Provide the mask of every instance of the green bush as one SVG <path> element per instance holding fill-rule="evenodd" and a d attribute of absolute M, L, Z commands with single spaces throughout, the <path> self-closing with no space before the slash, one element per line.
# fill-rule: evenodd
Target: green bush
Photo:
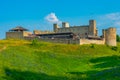
<path fill-rule="evenodd" d="M 120 42 L 120 36 L 118 35 L 116 35 L 116 38 L 117 42 Z"/>
<path fill-rule="evenodd" d="M 93 44 L 90 45 L 91 48 L 95 48 L 95 45 Z"/>
<path fill-rule="evenodd" d="M 33 41 L 32 39 L 32 44 L 30 44 L 34 46 L 38 45 L 38 39 L 34 39 Z"/>
<path fill-rule="evenodd" d="M 119 48 L 115 46 L 114 45 L 111 49 L 115 51 L 119 50 L 117 49 Z"/>

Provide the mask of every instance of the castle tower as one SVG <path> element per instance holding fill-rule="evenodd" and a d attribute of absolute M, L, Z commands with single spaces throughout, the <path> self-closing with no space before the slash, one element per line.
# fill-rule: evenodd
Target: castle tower
<path fill-rule="evenodd" d="M 116 46 L 117 45 L 116 42 L 116 28 L 112 28 L 112 27 L 108 29 L 105 31 L 105 43 L 108 45 L 112 46 Z"/>
<path fill-rule="evenodd" d="M 6 39 L 24 39 L 24 37 L 28 37 L 33 34 L 30 32 L 28 32 L 28 29 L 26 29 L 20 26 L 18 26 L 14 28 L 9 30 L 10 31 L 6 32 Z"/>
<path fill-rule="evenodd" d="M 90 20 L 89 23 L 89 35 L 93 36 L 97 36 L 97 32 L 96 25 L 96 21 L 94 20 Z"/>
<path fill-rule="evenodd" d="M 65 28 L 69 27 L 69 23 L 65 22 L 62 22 L 62 28 Z"/>
<path fill-rule="evenodd" d="M 54 32 L 57 32 L 59 27 L 58 24 L 53 24 L 53 28 Z"/>

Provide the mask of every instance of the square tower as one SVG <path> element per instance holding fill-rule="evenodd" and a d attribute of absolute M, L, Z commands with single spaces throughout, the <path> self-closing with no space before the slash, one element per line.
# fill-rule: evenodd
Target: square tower
<path fill-rule="evenodd" d="M 93 36 L 97 36 L 97 32 L 96 25 L 96 21 L 94 20 L 90 20 L 89 23 L 89 35 Z"/>

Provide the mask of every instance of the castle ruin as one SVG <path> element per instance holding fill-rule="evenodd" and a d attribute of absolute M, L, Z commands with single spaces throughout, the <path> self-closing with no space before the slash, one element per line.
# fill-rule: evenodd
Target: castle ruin
<path fill-rule="evenodd" d="M 90 43 L 97 44 L 105 44 L 113 46 L 116 46 L 116 28 L 112 27 L 111 27 L 107 29 L 103 29 L 103 32 L 102 37 L 99 37 L 98 35 L 98 31 L 96 27 L 96 21 L 94 20 L 90 20 L 89 23 L 89 25 L 79 26 L 69 26 L 69 23 L 65 22 L 62 23 L 62 27 L 60 27 L 56 24 L 53 25 L 54 32 L 56 33 L 71 32 L 75 33 L 80 40 L 80 44 L 92 44 Z"/>
<path fill-rule="evenodd" d="M 15 29 L 11 32 L 12 31 L 6 32 L 6 37 L 7 39 L 12 38 L 24 39 L 31 40 L 35 38 L 38 38 L 40 40 L 50 42 L 62 43 L 71 44 L 81 44 L 79 45 L 86 44 L 104 44 L 112 46 L 116 46 L 116 28 L 112 27 L 111 27 L 107 29 L 103 29 L 102 32 L 103 33 L 102 36 L 98 36 L 98 31 L 96 27 L 96 21 L 94 20 L 89 20 L 89 24 L 88 25 L 80 26 L 70 26 L 69 23 L 65 22 L 62 23 L 62 27 L 59 27 L 58 24 L 53 24 L 53 32 L 45 31 L 34 30 L 34 31 L 33 35 L 32 33 L 23 31 L 24 29 L 22 31 L 18 30 L 20 29 L 16 30 Z"/>

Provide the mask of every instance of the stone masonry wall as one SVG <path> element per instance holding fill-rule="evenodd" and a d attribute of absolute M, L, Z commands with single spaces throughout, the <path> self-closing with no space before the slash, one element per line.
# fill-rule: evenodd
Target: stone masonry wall
<path fill-rule="evenodd" d="M 6 39 L 23 39 L 23 32 L 6 32 Z"/>
<path fill-rule="evenodd" d="M 24 31 L 22 32 L 6 32 L 6 39 L 24 39 L 25 36 L 28 36 L 33 33 Z"/>
<path fill-rule="evenodd" d="M 104 39 L 102 40 L 97 40 L 83 39 L 78 40 L 80 39 L 73 40 L 75 39 L 46 39 L 48 38 L 44 39 L 36 38 L 40 41 L 44 41 L 47 42 L 58 43 L 71 44 L 76 44 L 80 45 L 87 44 L 105 44 L 105 40 Z M 35 38 L 25 37 L 26 40 L 33 40 Z"/>
<path fill-rule="evenodd" d="M 71 39 L 51 39 L 47 38 L 43 39 L 39 38 L 36 38 L 37 39 L 40 41 L 50 42 L 54 43 L 58 43 L 69 44 L 80 44 L 80 40 L 79 39 L 75 40 Z M 26 40 L 31 40 L 35 39 L 35 38 L 25 37 L 23 38 Z"/>
<path fill-rule="evenodd" d="M 62 28 L 57 28 L 57 33 L 72 32 L 78 35 L 82 38 L 83 37 L 87 37 L 88 33 L 89 33 L 88 30 L 89 26 L 73 26 L 75 27 Z"/>
<path fill-rule="evenodd" d="M 89 39 L 80 39 L 80 45 L 87 44 L 105 44 L 105 39 L 101 40 L 95 40 L 91 39 L 93 40 Z"/>

